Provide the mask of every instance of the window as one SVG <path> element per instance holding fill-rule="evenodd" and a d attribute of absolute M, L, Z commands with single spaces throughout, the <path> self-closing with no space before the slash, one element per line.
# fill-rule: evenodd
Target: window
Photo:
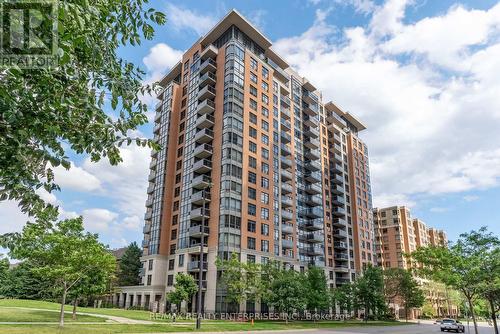
<path fill-rule="evenodd" d="M 269 241 L 267 240 L 261 240 L 261 251 L 264 252 L 269 252 Z"/>
<path fill-rule="evenodd" d="M 268 117 L 269 115 L 269 111 L 266 107 L 262 106 L 261 111 L 261 112 L 264 117 Z"/>
<path fill-rule="evenodd" d="M 175 229 L 171 231 L 171 240 L 176 240 L 177 238 L 177 229 Z"/>
<path fill-rule="evenodd" d="M 256 262 L 256 258 L 255 255 L 248 254 L 247 257 L 247 262 L 250 263 L 254 263 Z"/>
<path fill-rule="evenodd" d="M 263 158 L 265 159 L 269 159 L 269 150 L 265 148 L 261 148 L 261 153 Z"/>
<path fill-rule="evenodd" d="M 247 231 L 250 232 L 251 232 L 255 233 L 256 231 L 256 222 L 252 220 L 248 220 L 247 225 Z"/>
<path fill-rule="evenodd" d="M 265 145 L 269 145 L 269 137 L 267 135 L 263 134 L 262 135 L 262 141 Z"/>
<path fill-rule="evenodd" d="M 256 179 L 257 177 L 255 173 L 253 172 L 249 172 L 248 177 L 248 182 L 255 184 L 256 184 Z"/>
<path fill-rule="evenodd" d="M 266 163 L 262 162 L 261 167 L 261 169 L 262 173 L 267 175 L 268 173 L 269 175 L 269 165 Z"/>
<path fill-rule="evenodd" d="M 249 159 L 249 167 L 254 168 L 258 167 L 257 166 L 257 162 L 256 158 L 250 156 Z"/>
<path fill-rule="evenodd" d="M 178 265 L 179 267 L 183 267 L 184 265 L 184 254 L 180 254 L 178 260 Z"/>
<path fill-rule="evenodd" d="M 262 187 L 266 189 L 270 188 L 269 187 L 269 179 L 265 177 L 261 177 L 261 187 Z"/>
<path fill-rule="evenodd" d="M 250 99 L 250 105 L 251 109 L 255 110 L 256 112 L 257 110 L 257 101 L 256 101 L 252 99 Z"/>
<path fill-rule="evenodd" d="M 257 124 L 257 115 L 253 114 L 254 113 L 250 113 L 249 116 L 250 122 L 254 124 Z"/>
<path fill-rule="evenodd" d="M 148 275 L 147 278 L 147 284 L 149 287 L 152 283 L 152 275 Z"/>
<path fill-rule="evenodd" d="M 266 82 L 262 82 L 261 86 L 263 90 L 267 92 L 269 90 L 269 86 Z"/>
<path fill-rule="evenodd" d="M 249 149 L 252 153 L 256 153 L 257 151 L 257 147 L 256 143 L 250 141 L 249 144 Z"/>
<path fill-rule="evenodd" d="M 262 123 L 262 129 L 265 131 L 269 131 L 269 124 L 268 122 L 263 120 Z"/>
<path fill-rule="evenodd" d="M 256 205 L 252 204 L 248 204 L 248 209 L 247 211 L 249 215 L 256 216 Z"/>
<path fill-rule="evenodd" d="M 269 225 L 267 224 L 261 224 L 261 234 L 264 236 L 268 236 L 269 234 Z"/>
<path fill-rule="evenodd" d="M 247 243 L 248 249 L 250 249 L 255 250 L 256 248 L 256 239 L 252 237 L 247 237 Z"/>
<path fill-rule="evenodd" d="M 153 259 L 150 259 L 148 262 L 148 270 L 153 270 Z"/>
<path fill-rule="evenodd" d="M 261 195 L 261 203 L 265 204 L 269 204 L 269 194 L 264 192 L 262 192 Z"/>
<path fill-rule="evenodd" d="M 258 65 L 257 61 L 253 58 L 251 58 L 250 61 L 250 65 L 251 69 L 256 71 L 258 69 Z"/>
<path fill-rule="evenodd" d="M 269 220 L 269 209 L 265 208 L 261 208 L 261 218 L 267 220 Z"/>
<path fill-rule="evenodd" d="M 249 133 L 250 137 L 255 138 L 253 139 L 257 139 L 257 129 L 254 128 L 250 126 L 249 129 Z"/>
<path fill-rule="evenodd" d="M 256 189 L 249 187 L 248 190 L 248 197 L 251 199 L 255 200 L 256 198 Z"/>
<path fill-rule="evenodd" d="M 267 68 L 263 67 L 262 68 L 262 74 L 263 78 L 267 80 L 269 77 L 269 70 Z"/>
<path fill-rule="evenodd" d="M 170 259 L 168 265 L 168 269 L 170 270 L 174 270 L 175 264 L 175 259 Z"/>
<path fill-rule="evenodd" d="M 262 103 L 267 104 L 269 103 L 269 99 L 267 95 L 266 94 L 262 94 L 261 98 L 262 102 Z"/>
<path fill-rule="evenodd" d="M 250 85 L 250 94 L 256 97 L 257 97 L 257 88 L 252 85 Z"/>
<path fill-rule="evenodd" d="M 168 275 L 167 278 L 167 286 L 173 286 L 174 280 L 174 275 Z M 148 280 L 149 282 L 149 278 L 148 276 Z M 147 284 L 150 285 L 152 284 Z"/>
<path fill-rule="evenodd" d="M 253 83 L 257 83 L 257 75 L 253 74 L 255 73 L 250 73 L 250 79 Z"/>

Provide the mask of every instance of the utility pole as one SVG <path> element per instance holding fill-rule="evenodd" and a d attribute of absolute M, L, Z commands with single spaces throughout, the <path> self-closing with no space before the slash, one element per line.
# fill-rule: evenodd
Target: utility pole
<path fill-rule="evenodd" d="M 202 205 L 202 213 L 201 234 L 201 238 L 199 258 L 199 270 L 198 287 L 197 310 L 196 329 L 201 329 L 202 305 L 202 299 L 203 279 L 204 259 L 203 261 L 204 249 L 204 238 L 205 218 L 205 214 L 206 210 L 205 206 L 206 202 L 207 190 L 211 188 L 211 183 L 203 189 L 202 200 L 203 198 Z"/>

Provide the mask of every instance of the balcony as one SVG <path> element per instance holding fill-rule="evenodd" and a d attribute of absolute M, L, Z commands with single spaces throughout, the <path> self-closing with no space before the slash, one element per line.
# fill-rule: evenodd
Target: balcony
<path fill-rule="evenodd" d="M 281 197 L 281 201 L 282 207 L 284 207 L 289 208 L 293 206 L 293 200 L 289 197 L 283 196 Z"/>
<path fill-rule="evenodd" d="M 193 171 L 200 174 L 206 173 L 211 171 L 212 169 L 212 163 L 210 160 L 206 159 L 202 159 L 194 163 L 193 167 Z"/>
<path fill-rule="evenodd" d="M 343 155 L 339 154 L 335 153 L 333 156 L 336 161 L 341 164 L 342 164 L 343 161 L 342 156 Z M 343 169 L 342 170 L 343 172 Z"/>
<path fill-rule="evenodd" d="M 346 212 L 345 213 L 345 209 L 340 207 L 334 207 L 332 211 L 333 216 L 340 217 L 344 217 Z"/>
<path fill-rule="evenodd" d="M 210 157 L 213 153 L 213 148 L 211 145 L 207 144 L 203 144 L 196 147 L 193 153 L 195 157 L 200 158 L 206 158 Z"/>
<path fill-rule="evenodd" d="M 214 137 L 213 131 L 209 129 L 202 129 L 196 133 L 195 137 L 195 141 L 198 143 L 207 143 L 213 140 L 213 135 Z"/>
<path fill-rule="evenodd" d="M 156 159 L 152 159 L 149 165 L 150 170 L 151 169 L 155 169 L 157 165 L 157 161 Z"/>
<path fill-rule="evenodd" d="M 308 219 L 305 224 L 305 228 L 308 230 L 314 231 L 315 230 L 322 230 L 325 228 L 321 219 Z"/>
<path fill-rule="evenodd" d="M 319 206 L 323 205 L 323 201 L 321 196 L 315 195 L 313 196 L 307 196 L 306 200 L 306 204 L 310 206 Z"/>
<path fill-rule="evenodd" d="M 287 194 L 289 194 L 293 192 L 293 188 L 290 184 L 284 183 L 281 184 L 282 192 L 282 193 Z"/>
<path fill-rule="evenodd" d="M 197 108 L 197 112 L 199 115 L 203 115 L 209 113 L 213 113 L 215 110 L 215 103 L 212 101 L 207 99 L 199 103 Z"/>
<path fill-rule="evenodd" d="M 320 144 L 319 140 L 314 138 L 308 137 L 306 137 L 304 141 L 304 146 L 305 146 L 311 149 L 315 149 L 319 148 Z"/>
<path fill-rule="evenodd" d="M 334 270 L 337 272 L 345 273 L 349 272 L 350 267 L 346 264 L 336 263 L 334 267 Z"/>
<path fill-rule="evenodd" d="M 347 247 L 347 243 L 338 241 L 336 241 L 333 246 L 337 249 L 345 250 L 349 247 Z"/>
<path fill-rule="evenodd" d="M 201 63 L 199 70 L 201 74 L 203 74 L 207 72 L 216 72 L 216 67 L 217 67 L 216 63 L 213 59 L 209 58 L 207 59 Z"/>
<path fill-rule="evenodd" d="M 289 221 L 293 220 L 293 213 L 291 211 L 285 210 L 281 210 L 281 216 L 283 221 Z"/>
<path fill-rule="evenodd" d="M 210 231 L 209 227 L 207 226 L 206 225 L 203 229 L 201 225 L 197 225 L 195 226 L 190 226 L 188 232 L 190 237 L 197 238 L 199 238 L 203 236 L 208 236 Z"/>
<path fill-rule="evenodd" d="M 191 203 L 197 205 L 202 205 L 205 200 L 205 203 L 210 203 L 211 201 L 211 194 L 209 191 L 203 190 L 193 194 L 191 197 Z"/>
<path fill-rule="evenodd" d="M 315 184 L 311 184 L 306 186 L 305 191 L 309 194 L 318 194 L 322 193 L 321 187 L 319 185 Z"/>
<path fill-rule="evenodd" d="M 294 245 L 293 240 L 286 239 L 282 239 L 282 247 L 285 249 L 293 249 L 294 247 Z"/>
<path fill-rule="evenodd" d="M 290 109 L 286 107 L 282 106 L 281 105 L 280 112 L 281 110 L 281 115 L 283 119 L 290 120 L 291 118 L 291 116 Z"/>
<path fill-rule="evenodd" d="M 332 193 L 336 194 L 337 195 L 343 195 L 344 193 L 344 188 L 341 186 L 337 185 L 333 185 L 331 188 Z"/>
<path fill-rule="evenodd" d="M 209 58 L 216 58 L 216 57 L 218 54 L 218 50 L 213 44 L 209 45 L 201 52 L 200 57 L 202 61 L 203 61 Z"/>
<path fill-rule="evenodd" d="M 303 90 L 303 94 L 302 98 L 304 102 L 312 104 L 317 104 L 319 100 L 318 96 L 315 94 L 309 91 L 305 90 Z"/>
<path fill-rule="evenodd" d="M 338 227 L 343 228 L 346 226 L 346 220 L 342 218 L 333 218 L 332 220 L 332 224 L 334 227 Z"/>
<path fill-rule="evenodd" d="M 152 194 L 154 191 L 154 184 L 150 184 L 147 189 L 147 194 Z"/>
<path fill-rule="evenodd" d="M 161 128 L 161 124 L 159 123 L 154 123 L 153 132 L 153 134 L 159 134 L 159 132 Z"/>
<path fill-rule="evenodd" d="M 198 118 L 196 122 L 196 127 L 201 129 L 206 128 L 212 128 L 215 122 L 215 117 L 210 114 L 206 114 L 199 117 Z"/>
<path fill-rule="evenodd" d="M 332 174 L 331 181 L 336 184 L 341 185 L 344 183 L 344 179 L 341 175 L 337 174 L 333 175 Z"/>
<path fill-rule="evenodd" d="M 162 114 L 161 112 L 156 112 L 154 119 L 155 124 L 156 123 L 159 123 L 161 118 Z"/>
<path fill-rule="evenodd" d="M 308 149 L 303 153 L 305 153 L 305 157 L 311 160 L 318 160 L 320 157 L 319 151 L 315 150 Z"/>
<path fill-rule="evenodd" d="M 293 225 L 287 224 L 283 224 L 282 223 L 281 228 L 282 233 L 287 234 L 293 234 L 294 230 Z"/>
<path fill-rule="evenodd" d="M 283 105 L 289 107 L 290 107 L 291 103 L 290 98 L 286 96 L 282 95 L 280 97 L 281 105 Z"/>
<path fill-rule="evenodd" d="M 281 133 L 281 142 L 284 143 L 290 143 L 292 139 L 290 135 L 290 134 L 287 133 L 283 131 Z"/>
<path fill-rule="evenodd" d="M 308 217 L 312 218 L 316 218 L 323 217 L 323 213 L 322 209 L 318 207 L 313 207 L 315 208 L 309 208 L 303 211 L 303 214 Z"/>
<path fill-rule="evenodd" d="M 288 121 L 284 119 L 282 119 L 280 120 L 281 128 L 282 130 L 286 131 L 290 131 L 291 129 L 291 123 Z"/>
<path fill-rule="evenodd" d="M 199 175 L 192 180 L 192 184 L 193 188 L 198 189 L 205 189 L 209 186 L 211 182 L 211 178 L 209 176 L 205 175 Z"/>
<path fill-rule="evenodd" d="M 151 171 L 148 177 L 148 181 L 151 182 L 155 179 L 156 175 L 156 172 L 155 171 Z"/>
<path fill-rule="evenodd" d="M 308 126 L 313 128 L 317 128 L 319 126 L 319 122 L 317 118 L 308 115 L 304 115 L 303 119 L 303 123 Z"/>
<path fill-rule="evenodd" d="M 145 206 L 148 207 L 152 207 L 153 204 L 153 200 L 151 199 L 147 199 Z"/>
<path fill-rule="evenodd" d="M 143 228 L 143 233 L 145 234 L 149 234 L 151 230 L 151 224 L 145 224 Z"/>
<path fill-rule="evenodd" d="M 343 206 L 345 205 L 345 201 L 344 197 L 334 196 L 332 198 L 332 203 L 336 205 Z"/>
<path fill-rule="evenodd" d="M 288 168 L 292 167 L 292 160 L 286 157 L 281 156 L 283 157 L 280 158 L 281 162 L 281 167 L 284 168 Z"/>
<path fill-rule="evenodd" d="M 321 170 L 321 163 L 317 161 L 307 161 L 304 167 L 310 171 L 317 171 Z"/>
<path fill-rule="evenodd" d="M 142 247 L 145 248 L 143 247 L 148 247 L 149 245 L 149 240 L 144 239 L 143 241 L 142 239 Z"/>
<path fill-rule="evenodd" d="M 318 129 L 317 129 L 313 127 L 304 127 L 303 130 L 304 136 L 309 137 L 317 138 L 319 137 L 319 133 Z"/>
<path fill-rule="evenodd" d="M 199 80 L 199 87 L 200 89 L 207 85 L 209 85 L 214 86 L 216 82 L 216 78 L 215 74 L 211 72 L 208 72 L 202 75 L 201 76 Z"/>
<path fill-rule="evenodd" d="M 144 216 L 144 220 L 150 220 L 152 217 L 152 211 L 148 210 L 147 210 Z"/>
<path fill-rule="evenodd" d="M 348 278 L 338 277 L 336 277 L 336 283 L 337 287 L 339 285 L 350 284 L 351 282 L 352 281 Z"/>
<path fill-rule="evenodd" d="M 336 143 L 333 146 L 334 149 L 336 153 L 340 154 L 342 153 L 342 149 L 340 145 Z"/>
<path fill-rule="evenodd" d="M 214 87 L 210 85 L 208 85 L 199 90 L 198 95 L 198 100 L 213 99 L 215 98 L 215 95 L 216 91 Z"/>
<path fill-rule="evenodd" d="M 308 255 L 312 256 L 316 256 L 324 254 L 324 250 L 321 247 L 317 246 L 311 246 L 306 248 Z"/>
<path fill-rule="evenodd" d="M 303 112 L 308 115 L 311 116 L 317 116 L 319 111 L 319 108 L 317 104 L 307 103 L 303 103 L 302 108 L 303 106 Z"/>
<path fill-rule="evenodd" d="M 313 183 L 317 183 L 321 181 L 321 177 L 322 177 L 320 172 L 318 171 L 314 172 L 309 172 L 305 174 L 305 180 L 308 182 Z"/>
<path fill-rule="evenodd" d="M 333 232 L 333 236 L 339 238 L 347 238 L 347 232 L 344 230 L 339 229 L 335 229 Z"/>
<path fill-rule="evenodd" d="M 335 253 L 334 255 L 334 259 L 338 261 L 348 261 L 349 259 L 349 255 L 346 253 Z"/>
<path fill-rule="evenodd" d="M 282 155 L 287 156 L 291 155 L 291 153 L 292 153 L 290 148 L 286 145 L 285 144 L 281 144 L 281 151 Z"/>
<path fill-rule="evenodd" d="M 318 233 L 310 233 L 306 235 L 306 238 L 307 242 L 312 243 L 319 243 L 324 241 L 324 237 L 322 234 Z"/>
<path fill-rule="evenodd" d="M 282 181 L 286 181 L 284 182 L 291 180 L 293 177 L 292 173 L 287 170 L 283 169 L 281 169 L 281 177 Z"/>
<path fill-rule="evenodd" d="M 192 272 L 195 271 L 199 271 L 200 269 L 200 261 L 198 260 L 194 260 L 196 261 L 190 261 L 188 264 L 188 271 Z M 205 260 L 202 264 L 203 271 L 209 270 L 208 269 L 208 264 Z"/>
<path fill-rule="evenodd" d="M 210 210 L 208 209 L 200 207 L 201 208 L 192 209 L 190 214 L 190 218 L 191 220 L 200 221 L 204 218 L 206 220 L 209 218 L 210 214 Z"/>

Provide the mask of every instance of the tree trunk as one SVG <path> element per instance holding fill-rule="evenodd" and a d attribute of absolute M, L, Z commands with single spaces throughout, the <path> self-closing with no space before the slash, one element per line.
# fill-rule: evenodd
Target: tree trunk
<path fill-rule="evenodd" d="M 470 312 L 473 322 L 474 326 L 475 334 L 479 334 L 478 329 L 475 313 L 473 307 L 472 298 L 466 295 L 466 296 L 468 303 Z"/>
<path fill-rule="evenodd" d="M 60 316 L 59 326 L 62 327 L 64 326 L 64 308 L 66 300 L 67 288 L 66 289 L 67 285 L 68 284 L 64 283 L 62 299 L 61 301 Z"/>
<path fill-rule="evenodd" d="M 73 303 L 72 320 L 76 320 L 76 311 L 78 302 L 78 298 L 74 298 Z"/>
<path fill-rule="evenodd" d="M 495 307 L 494 303 L 492 299 L 488 299 L 490 305 L 491 311 L 491 315 L 494 327 L 495 333 L 495 334 L 499 334 L 499 331 L 496 316 Z"/>

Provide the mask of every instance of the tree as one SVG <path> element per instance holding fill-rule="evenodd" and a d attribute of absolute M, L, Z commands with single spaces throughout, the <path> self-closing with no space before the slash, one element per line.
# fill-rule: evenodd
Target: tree
<path fill-rule="evenodd" d="M 478 334 L 478 330 L 474 305 L 474 301 L 481 295 L 482 287 L 489 282 L 491 273 L 486 272 L 488 254 L 498 247 L 498 238 L 494 237 L 491 233 L 487 233 L 487 229 L 483 227 L 478 231 L 473 231 L 468 234 L 461 234 L 459 240 L 449 248 L 432 246 L 420 248 L 411 254 L 412 258 L 422 266 L 418 268 L 418 272 L 423 275 L 460 291 L 466 298 L 474 325 L 475 333 Z"/>
<path fill-rule="evenodd" d="M 7 271 L 6 278 L 0 285 L 0 295 L 6 298 L 25 299 L 50 300 L 54 297 L 54 292 L 53 282 L 45 277 L 37 274 L 34 271 L 34 266 L 30 261 L 25 261 Z"/>
<path fill-rule="evenodd" d="M 386 307 L 384 297 L 384 283 L 382 270 L 378 267 L 368 266 L 363 273 L 362 276 L 358 276 L 353 286 L 354 302 L 355 308 L 359 310 L 360 308 L 364 309 L 364 318 L 366 322 L 370 314 L 375 317 L 379 317 L 386 314 Z"/>
<path fill-rule="evenodd" d="M 53 282 L 58 289 L 61 298 L 60 319 L 60 327 L 64 326 L 64 307 L 68 293 L 79 283 L 97 270 L 102 270 L 106 272 L 113 272 L 117 266 L 115 260 L 106 247 L 98 241 L 98 236 L 84 231 L 82 217 L 60 221 L 54 224 L 51 220 L 47 220 L 43 213 L 35 223 L 27 223 L 21 233 L 14 233 L 3 235 L 1 245 L 9 249 L 9 253 L 12 258 L 29 261 L 37 265 L 31 269 L 37 274 L 45 277 Z"/>
<path fill-rule="evenodd" d="M 188 302 L 192 297 L 198 290 L 198 285 L 192 276 L 184 273 L 180 273 L 175 276 L 174 290 L 167 293 L 166 297 L 169 302 L 175 305 L 179 305 L 184 301 Z"/>
<path fill-rule="evenodd" d="M 325 273 L 321 268 L 315 267 L 310 267 L 305 275 L 305 287 L 307 292 L 306 296 L 307 302 L 307 309 L 312 312 L 315 311 L 322 311 L 327 309 L 329 305 L 329 295 L 327 285 L 327 279 Z"/>
<path fill-rule="evenodd" d="M 23 213 L 36 214 L 47 207 L 36 191 L 40 187 L 50 192 L 59 188 L 55 181 L 53 168 L 60 166 L 69 169 L 71 165 L 67 155 L 68 149 L 79 154 L 87 153 L 94 162 L 106 157 L 113 166 L 121 161 L 119 146 L 133 142 L 128 132 L 147 122 L 147 106 L 140 99 L 141 94 L 151 93 L 154 87 L 142 85 L 143 71 L 118 56 L 118 49 L 123 46 L 140 44 L 141 38 L 152 39 L 154 32 L 153 24 L 165 24 L 165 15 L 149 7 L 146 0 L 103 0 L 83 1 L 70 0 L 60 2 L 57 10 L 58 36 L 57 65 L 47 69 L 22 69 L 15 67 L 3 70 L 0 74 L 0 165 L 0 201 L 8 199 L 18 201 Z M 137 144 L 158 147 L 150 141 L 136 138 Z M 41 25 L 40 29 L 52 29 L 50 25 Z"/>
<path fill-rule="evenodd" d="M 346 313 L 351 315 L 354 306 L 353 301 L 354 301 L 353 288 L 353 284 L 345 284 L 338 287 L 331 291 L 331 306 L 334 310 L 338 306 L 341 313 Z"/>
<path fill-rule="evenodd" d="M 269 303 L 279 311 L 285 313 L 286 317 L 285 318 L 287 323 L 290 316 L 294 311 L 301 311 L 305 309 L 307 302 L 306 294 L 308 293 L 305 287 L 303 276 L 292 269 L 281 271 L 280 275 L 273 280 L 270 288 L 271 292 L 269 298 Z"/>
<path fill-rule="evenodd" d="M 134 286 L 140 284 L 140 272 L 142 265 L 140 259 L 142 255 L 142 250 L 138 246 L 136 242 L 132 242 L 127 248 L 124 253 L 120 261 L 118 272 L 118 284 L 121 286 Z"/>
<path fill-rule="evenodd" d="M 421 307 L 425 301 L 425 296 L 423 291 L 416 280 L 410 272 L 401 268 L 392 268 L 384 271 L 384 290 L 387 301 L 397 300 L 399 302 L 403 305 L 405 312 L 405 319 L 408 320 L 409 309 Z"/>
<path fill-rule="evenodd" d="M 7 258 L 2 258 L 0 253 L 0 286 L 2 286 L 7 283 L 7 279 L 9 271 L 9 268 L 10 264 Z M 2 295 L 1 293 L 0 291 L 0 295 Z"/>

